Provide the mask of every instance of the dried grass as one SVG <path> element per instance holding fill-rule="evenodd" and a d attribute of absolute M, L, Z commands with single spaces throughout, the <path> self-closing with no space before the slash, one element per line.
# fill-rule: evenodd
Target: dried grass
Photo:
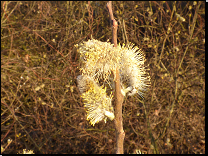
<path fill-rule="evenodd" d="M 59 2 L 9 2 L 1 1 L 1 132 L 1 147 L 4 154 L 18 153 L 24 149 L 33 150 L 35 154 L 42 153 L 115 153 L 115 130 L 114 123 L 109 120 L 106 124 L 101 122 L 93 127 L 86 120 L 86 114 L 77 87 L 76 78 L 79 73 L 79 60 L 74 45 L 91 37 L 103 41 L 111 40 L 111 31 L 108 14 L 106 7 L 106 2 Z M 125 133 L 124 148 L 124 153 L 133 153 L 139 150 L 144 153 L 205 153 L 205 2 L 181 2 L 131 2 L 113 2 L 114 16 L 119 23 L 118 32 L 118 43 L 134 43 L 146 52 L 147 61 L 149 65 L 152 84 L 149 91 L 146 95 L 145 100 L 141 101 L 137 96 L 129 97 L 124 100 L 123 109 L 124 129 Z"/>

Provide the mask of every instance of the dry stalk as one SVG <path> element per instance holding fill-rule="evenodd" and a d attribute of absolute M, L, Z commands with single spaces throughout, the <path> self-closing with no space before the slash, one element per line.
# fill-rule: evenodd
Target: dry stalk
<path fill-rule="evenodd" d="M 122 108 L 123 99 L 124 99 L 123 95 L 121 93 L 121 89 L 120 80 L 119 71 L 117 68 L 116 71 L 114 73 L 114 77 L 116 89 L 115 90 L 115 104 L 116 102 L 115 109 L 115 120 L 116 138 L 116 154 L 123 154 L 123 145 L 125 134 L 123 128 Z M 112 27 L 112 44 L 114 44 L 114 47 L 117 47 L 117 29 L 118 25 L 116 20 L 114 18 L 112 8 L 112 3 L 110 0 L 107 4 L 108 11 L 109 11 L 111 27 Z"/>

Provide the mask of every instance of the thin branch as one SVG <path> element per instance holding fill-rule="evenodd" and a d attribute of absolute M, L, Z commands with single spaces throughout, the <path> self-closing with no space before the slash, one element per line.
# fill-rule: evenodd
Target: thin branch
<path fill-rule="evenodd" d="M 116 154 L 121 154 L 125 153 L 123 151 L 123 145 L 125 134 L 124 129 L 123 131 L 123 126 L 122 109 L 122 105 L 124 97 L 123 96 L 121 93 L 121 89 L 119 73 L 118 69 L 116 69 L 116 74 L 114 74 L 114 77 L 116 77 L 115 83 L 116 87 L 115 92 L 116 97 L 115 102 L 116 100 L 115 111 L 115 121 L 116 137 Z"/>
<path fill-rule="evenodd" d="M 118 67 L 115 72 L 114 70 L 114 77 L 116 89 L 115 90 L 115 104 L 116 102 L 115 109 L 115 120 L 116 138 L 116 154 L 123 154 L 123 145 L 125 134 L 123 128 L 122 108 L 123 98 L 124 100 L 124 98 L 122 94 L 121 95 L 121 90 L 120 79 Z M 112 3 L 110 0 L 107 4 L 108 11 L 109 11 L 111 27 L 112 27 L 112 44 L 114 44 L 114 47 L 117 47 L 117 30 L 118 24 L 116 20 L 114 18 L 112 8 Z"/>
<path fill-rule="evenodd" d="M 112 3 L 110 0 L 107 4 L 107 6 L 109 13 L 110 17 L 110 21 L 112 29 L 112 44 L 114 44 L 114 47 L 117 47 L 117 30 L 118 24 L 116 20 L 114 18 L 112 8 Z"/>

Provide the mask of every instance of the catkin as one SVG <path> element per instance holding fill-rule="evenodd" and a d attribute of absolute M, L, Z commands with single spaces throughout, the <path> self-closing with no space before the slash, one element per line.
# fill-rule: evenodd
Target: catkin
<path fill-rule="evenodd" d="M 77 78 L 78 86 L 80 93 L 82 93 L 81 97 L 83 98 L 84 104 L 85 109 L 86 107 L 87 117 L 87 121 L 88 119 L 93 126 L 94 126 L 94 124 L 99 122 L 99 121 L 103 120 L 106 122 L 107 117 L 111 120 L 115 119 L 114 118 L 114 111 L 111 103 L 112 97 L 108 97 L 106 94 L 106 88 L 104 89 L 98 85 L 97 84 L 90 76 L 83 75 L 79 75 Z"/>
<path fill-rule="evenodd" d="M 106 121 L 107 117 L 112 120 L 114 118 L 113 109 L 111 102 L 112 96 L 109 97 L 106 93 L 106 88 L 101 87 L 97 84 L 101 83 L 104 84 L 108 84 L 113 91 L 114 88 L 114 82 L 112 82 L 112 73 L 114 73 L 116 69 L 119 69 L 121 85 L 121 93 L 124 95 L 131 96 L 137 93 L 141 97 L 143 98 L 145 92 L 150 84 L 150 78 L 145 65 L 146 58 L 145 60 L 144 52 L 132 43 L 125 45 L 123 43 L 122 47 L 120 44 L 115 48 L 112 43 L 107 42 L 103 42 L 93 39 L 76 45 L 78 51 L 80 55 L 81 66 L 80 69 L 82 75 L 77 77 L 78 87 L 82 96 L 87 113 L 87 120 L 89 120 L 92 125 L 102 120 Z"/>

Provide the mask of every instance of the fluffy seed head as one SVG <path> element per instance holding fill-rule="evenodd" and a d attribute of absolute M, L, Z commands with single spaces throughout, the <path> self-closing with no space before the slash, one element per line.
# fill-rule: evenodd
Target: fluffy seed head
<path fill-rule="evenodd" d="M 150 84 L 150 80 L 145 63 L 146 60 L 143 52 L 138 47 L 131 43 L 126 45 L 118 45 L 117 47 L 113 47 L 113 45 L 108 42 L 103 42 L 93 39 L 76 45 L 76 46 L 80 55 L 81 66 L 80 70 L 83 74 L 77 77 L 78 87 L 82 95 L 87 113 L 87 120 L 89 120 L 92 125 L 102 120 L 106 121 L 107 117 L 113 120 L 114 116 L 113 109 L 111 102 L 112 97 L 106 96 L 106 88 L 104 89 L 98 85 L 100 83 L 104 85 L 106 81 L 110 86 L 110 88 L 113 88 L 113 83 L 110 82 L 112 74 L 118 67 L 120 73 L 122 93 L 125 97 L 125 95 L 131 96 L 137 93 L 143 98 L 144 92 Z"/>
<path fill-rule="evenodd" d="M 107 42 L 103 42 L 93 39 L 91 40 L 87 40 L 89 41 L 81 43 L 78 45 L 76 45 L 80 54 L 80 58 L 81 60 L 82 66 L 80 69 L 83 74 L 86 74 L 91 76 L 92 77 L 100 80 L 101 79 L 108 80 L 109 77 L 112 71 L 114 71 L 119 63 L 120 57 L 121 59 L 121 54 L 120 54 L 118 49 L 115 49 L 111 43 Z"/>
<path fill-rule="evenodd" d="M 108 97 L 106 94 L 106 87 L 104 90 L 102 87 L 98 86 L 96 82 L 89 76 L 83 75 L 85 76 L 80 75 L 77 79 L 78 83 L 78 87 L 81 93 L 82 93 L 81 97 L 83 98 L 84 104 L 85 109 L 86 107 L 87 116 L 87 120 L 90 120 L 90 122 L 94 127 L 94 124 L 99 122 L 99 121 L 103 120 L 106 122 L 107 117 L 111 120 L 115 119 L 114 118 L 114 111 L 111 103 L 112 97 Z"/>
<path fill-rule="evenodd" d="M 77 45 L 78 51 L 80 55 L 82 66 L 80 69 L 84 75 L 85 74 L 89 75 L 97 81 L 101 80 L 108 81 L 112 71 L 114 71 L 117 67 L 120 71 L 121 83 L 125 84 L 126 88 L 122 88 L 123 93 L 131 96 L 137 93 L 142 97 L 147 88 L 150 84 L 150 78 L 146 69 L 145 64 L 144 64 L 146 60 L 143 51 L 138 48 L 138 47 L 131 43 L 125 46 L 124 43 L 121 47 L 120 43 L 117 47 L 113 47 L 113 45 L 108 42 L 103 42 L 93 39 Z"/>
<path fill-rule="evenodd" d="M 126 46 L 123 45 L 121 49 L 122 49 L 122 55 L 120 63 L 121 64 L 120 68 L 121 82 L 128 88 L 122 88 L 127 92 L 129 91 L 130 92 L 126 94 L 130 96 L 131 96 L 137 93 L 138 93 L 142 98 L 145 90 L 146 92 L 146 88 L 150 85 L 150 78 L 147 71 L 146 70 L 145 64 L 146 58 L 145 60 L 144 52 L 137 47 L 130 43 Z"/>

